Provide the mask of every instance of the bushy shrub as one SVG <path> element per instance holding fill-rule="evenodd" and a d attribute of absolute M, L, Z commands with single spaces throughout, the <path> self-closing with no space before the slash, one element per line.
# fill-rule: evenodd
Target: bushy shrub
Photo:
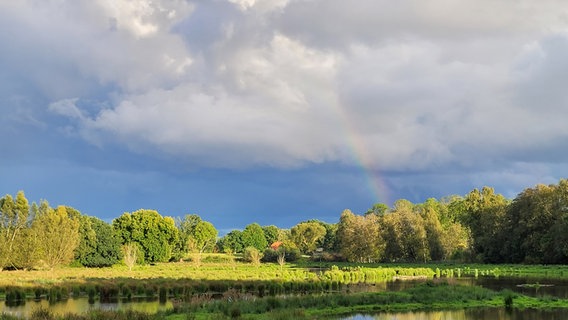
<path fill-rule="evenodd" d="M 55 318 L 52 312 L 47 309 L 43 308 L 38 308 L 32 312 L 30 319 L 35 320 L 50 320 L 55 319 Z"/>
<path fill-rule="evenodd" d="M 243 257 L 244 260 L 251 263 L 256 265 L 260 264 L 263 254 L 259 252 L 259 250 L 254 247 L 247 247 L 244 252 Z"/>
<path fill-rule="evenodd" d="M 339 253 L 327 252 L 322 252 L 321 254 L 312 256 L 311 259 L 314 261 L 337 262 L 344 262 L 348 260 Z"/>
<path fill-rule="evenodd" d="M 264 251 L 262 259 L 262 262 L 276 262 L 277 260 L 278 255 L 278 251 L 275 250 L 271 248 L 268 248 L 264 250 Z"/>
<path fill-rule="evenodd" d="M 119 262 L 122 258 L 122 254 L 120 244 L 120 240 L 116 235 L 111 225 L 95 217 L 82 216 L 80 219 L 80 236 L 79 243 L 74 253 L 75 259 L 70 266 L 77 267 L 95 267 L 100 268 L 105 267 L 109 267 Z"/>
<path fill-rule="evenodd" d="M 24 290 L 19 288 L 9 288 L 6 290 L 6 294 L 5 296 L 6 302 L 14 302 L 25 301 L 26 297 L 26 294 Z"/>
<path fill-rule="evenodd" d="M 513 291 L 509 290 L 504 290 L 502 293 L 504 301 L 504 304 L 505 308 L 509 310 L 512 309 L 514 301 L 515 295 L 515 294 Z"/>
<path fill-rule="evenodd" d="M 288 248 L 281 246 L 276 250 L 269 248 L 264 251 L 262 259 L 263 262 L 277 262 L 278 256 L 284 253 L 285 261 L 288 262 L 293 262 L 298 260 L 301 256 L 300 251 L 296 248 Z"/>
<path fill-rule="evenodd" d="M 234 258 L 232 256 L 224 255 L 208 255 L 204 257 L 202 261 L 205 263 L 220 263 L 227 264 L 233 262 Z"/>

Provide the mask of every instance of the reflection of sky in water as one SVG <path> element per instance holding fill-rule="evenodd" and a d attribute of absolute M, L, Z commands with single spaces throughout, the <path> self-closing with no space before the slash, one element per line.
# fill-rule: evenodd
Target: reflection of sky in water
<path fill-rule="evenodd" d="M 541 310 L 530 309 L 506 311 L 504 308 L 473 308 L 475 309 L 447 311 L 416 312 L 398 313 L 385 313 L 374 315 L 357 315 L 341 318 L 341 320 L 484 320 L 488 319 L 495 320 L 549 320 L 568 319 L 568 310 L 564 309 L 548 310 L 547 311 Z"/>
<path fill-rule="evenodd" d="M 508 312 L 503 308 L 476 308 L 465 310 L 441 311 L 393 313 L 382 313 L 375 315 L 355 315 L 336 319 L 338 320 L 484 320 L 488 319 L 495 320 L 549 320 L 568 319 L 568 309 L 559 309 L 546 311 L 530 309 L 520 310 L 515 310 Z M 154 313 L 167 310 L 173 307 L 171 301 L 161 305 L 158 301 L 138 301 L 134 302 L 102 303 L 97 301 L 93 304 L 89 304 L 86 298 L 72 299 L 51 304 L 45 300 L 40 301 L 28 300 L 24 306 L 8 307 L 4 303 L 0 303 L 0 313 L 22 317 L 27 317 L 35 310 L 39 308 L 47 308 L 56 315 L 64 315 L 68 313 L 74 313 L 79 314 L 94 309 L 115 310 L 119 309 L 124 310 L 132 310 L 149 313 Z"/>
<path fill-rule="evenodd" d="M 443 311 L 421 312 L 392 313 L 384 313 L 376 315 L 355 315 L 341 319 L 346 320 L 468 320 L 474 318 L 467 318 L 463 310 L 457 310 L 455 311 Z"/>
<path fill-rule="evenodd" d="M 29 300 L 23 305 L 13 307 L 9 307 L 4 303 L 0 303 L 0 313 L 22 317 L 27 317 L 35 310 L 39 308 L 49 309 L 53 313 L 57 315 L 64 315 L 68 313 L 74 313 L 79 314 L 91 310 L 119 310 L 133 310 L 153 314 L 159 311 L 163 311 L 174 308 L 171 302 L 161 303 L 157 301 L 145 301 L 145 300 L 133 302 L 101 303 L 98 301 L 90 305 L 87 298 L 80 298 L 78 299 L 69 299 L 65 301 L 61 301 L 51 304 L 46 300 L 37 301 L 33 300 Z"/>

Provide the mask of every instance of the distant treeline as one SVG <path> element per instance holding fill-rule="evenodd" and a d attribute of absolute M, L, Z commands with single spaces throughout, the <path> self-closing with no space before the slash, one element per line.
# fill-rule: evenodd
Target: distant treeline
<path fill-rule="evenodd" d="M 551 264 L 568 264 L 568 180 L 562 179 L 555 185 L 539 185 L 524 190 L 513 200 L 507 199 L 489 187 L 474 190 L 464 196 L 452 196 L 441 199 L 429 199 L 422 203 L 414 204 L 406 200 L 398 200 L 391 208 L 384 204 L 376 204 L 364 214 L 354 214 L 348 209 L 342 213 L 338 223 L 328 223 L 316 220 L 302 221 L 290 229 L 281 229 L 273 225 L 267 226 L 251 223 L 242 230 L 233 230 L 219 239 L 216 227 L 193 213 L 180 218 L 165 217 L 153 210 L 141 210 L 121 215 L 109 224 L 97 218 L 84 215 L 77 210 L 67 206 L 50 207 L 47 201 L 29 204 L 22 190 L 14 196 L 7 195 L 0 199 L 0 269 L 27 269 L 48 268 L 70 264 L 92 267 L 110 266 L 122 262 L 126 264 L 177 261 L 188 258 L 198 262 L 203 252 L 221 252 L 241 255 L 253 262 L 260 260 L 282 262 L 297 259 L 302 252 L 320 260 L 345 260 L 355 262 L 419 262 L 452 260 L 466 262 Z"/>

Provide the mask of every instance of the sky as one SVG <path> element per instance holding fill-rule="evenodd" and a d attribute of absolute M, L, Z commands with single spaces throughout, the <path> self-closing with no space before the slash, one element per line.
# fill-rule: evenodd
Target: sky
<path fill-rule="evenodd" d="M 568 175 L 568 94 L 566 87 L 568 68 L 568 8 L 562 0 L 413 0 L 196 0 L 21 0 L 0 2 L 0 194 L 13 194 L 22 189 L 31 203 L 46 199 L 52 206 L 68 205 L 109 222 L 123 213 L 152 208 L 165 216 L 177 217 L 193 212 L 222 230 L 241 229 L 251 222 L 288 228 L 310 218 L 335 223 L 345 208 L 362 214 L 375 203 L 391 204 L 401 198 L 417 203 L 450 195 L 462 195 L 487 185 L 509 198 L 538 183 L 553 184 Z"/>

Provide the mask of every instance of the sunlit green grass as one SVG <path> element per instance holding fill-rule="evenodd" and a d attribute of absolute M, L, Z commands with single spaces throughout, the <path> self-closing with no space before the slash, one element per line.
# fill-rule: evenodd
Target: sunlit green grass
<path fill-rule="evenodd" d="M 562 278 L 568 270 L 566 266 L 482 265 L 444 264 L 392 264 L 362 265 L 341 263 L 337 264 L 322 264 L 323 270 L 312 270 L 315 263 L 306 261 L 287 265 L 283 268 L 275 264 L 264 264 L 256 266 L 239 262 L 203 262 L 199 266 L 186 262 L 136 266 L 131 272 L 124 266 L 96 269 L 62 267 L 48 271 L 0 271 L 0 297 L 5 298 L 7 293 L 23 295 L 29 299 L 38 295 L 42 298 L 49 298 L 54 292 L 65 298 L 71 295 L 87 295 L 94 298 L 106 294 L 128 297 L 149 297 L 179 300 L 174 311 L 152 315 L 139 313 L 111 312 L 103 315 L 93 312 L 83 315 L 66 315 L 63 319 L 89 320 L 94 319 L 166 319 L 174 320 L 197 319 L 225 319 L 238 316 L 242 319 L 308 319 L 342 314 L 458 309 L 478 307 L 500 307 L 549 309 L 554 308 L 568 308 L 568 300 L 547 297 L 543 298 L 529 297 L 509 292 L 494 292 L 480 287 L 448 285 L 443 278 L 463 276 L 509 276 Z M 339 288 L 352 283 L 378 283 L 390 280 L 397 276 L 433 278 L 439 276 L 442 280 L 431 281 L 399 292 L 351 293 Z M 221 293 L 223 298 L 216 300 L 209 299 L 211 293 Z M 57 319 L 46 310 L 44 316 L 35 319 Z M 0 319 L 14 319 L 8 316 L 0 316 Z M 212 259 L 208 261 L 223 261 L 223 259 Z"/>
<path fill-rule="evenodd" d="M 480 291 L 475 287 L 454 288 L 449 286 L 440 291 L 437 286 L 423 287 L 401 293 L 386 293 L 348 294 L 350 284 L 378 284 L 398 278 L 407 279 L 422 278 L 492 277 L 509 276 L 561 279 L 568 277 L 568 266 L 500 265 L 445 263 L 410 264 L 365 264 L 322 262 L 305 259 L 283 266 L 273 263 L 266 263 L 256 266 L 235 260 L 230 256 L 219 254 L 204 255 L 198 264 L 192 262 L 160 263 L 153 265 L 137 265 L 131 270 L 122 265 L 106 268 L 59 267 L 52 270 L 12 271 L 0 271 L 0 300 L 8 296 L 20 298 L 64 299 L 74 296 L 87 296 L 91 299 L 101 299 L 105 295 L 122 298 L 145 297 L 176 300 L 192 308 L 190 313 L 184 312 L 156 315 L 149 319 L 208 319 L 212 317 L 225 318 L 238 314 L 244 319 L 266 319 L 307 318 L 323 315 L 359 312 L 397 311 L 420 310 L 427 307 L 437 309 L 497 306 L 503 306 L 504 294 Z M 565 300 L 550 298 L 534 298 L 514 295 L 514 308 L 565 308 L 568 304 Z M 207 303 L 201 308 L 195 308 L 191 303 L 195 296 L 227 293 L 236 292 L 238 296 L 244 295 L 255 298 L 235 301 L 230 305 Z M 459 298 L 464 289 L 469 294 L 477 294 L 483 298 Z M 264 304 L 272 307 L 261 309 Z M 304 305 L 310 301 L 314 305 Z M 142 319 L 146 315 L 136 315 Z M 449 293 L 449 299 L 443 299 Z"/>
<path fill-rule="evenodd" d="M 199 265 L 189 262 L 161 263 L 153 265 L 137 265 L 130 271 L 126 266 L 118 265 L 108 268 L 59 267 L 52 270 L 12 271 L 0 271 L 0 298 L 4 296 L 7 287 L 28 288 L 48 288 L 56 286 L 66 287 L 68 291 L 82 291 L 76 287 L 82 287 L 83 291 L 89 286 L 113 286 L 129 287 L 135 296 L 139 282 L 158 288 L 183 284 L 190 285 L 203 282 L 222 281 L 229 283 L 241 282 L 276 281 L 284 283 L 289 282 L 335 282 L 343 284 L 358 283 L 378 283 L 391 280 L 395 277 L 406 277 L 443 278 L 488 276 L 493 277 L 506 276 L 564 278 L 568 277 L 568 266 L 504 265 L 443 263 L 411 264 L 365 264 L 322 262 L 305 259 L 294 263 L 288 263 L 282 268 L 274 263 L 265 263 L 258 266 L 236 261 L 229 256 L 220 254 L 204 255 Z M 29 290 L 28 295 L 32 294 Z"/>

